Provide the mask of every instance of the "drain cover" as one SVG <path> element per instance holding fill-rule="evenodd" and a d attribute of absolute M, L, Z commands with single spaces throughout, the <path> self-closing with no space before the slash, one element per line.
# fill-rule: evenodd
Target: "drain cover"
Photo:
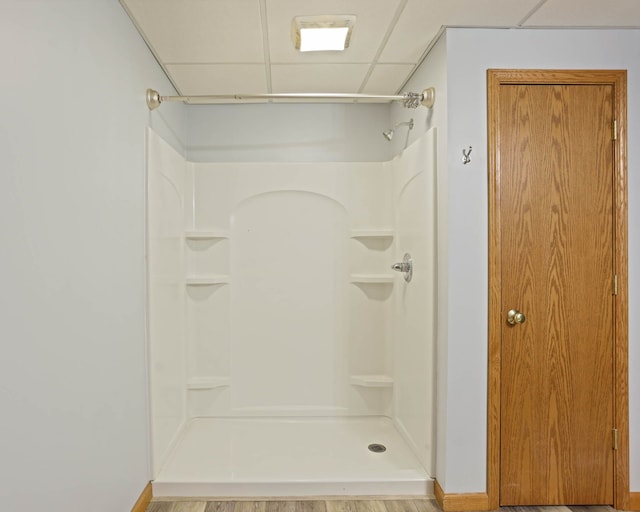
<path fill-rule="evenodd" d="M 368 447 L 369 450 L 375 453 L 381 453 L 386 451 L 386 447 L 384 445 L 376 443 L 372 443 Z"/>

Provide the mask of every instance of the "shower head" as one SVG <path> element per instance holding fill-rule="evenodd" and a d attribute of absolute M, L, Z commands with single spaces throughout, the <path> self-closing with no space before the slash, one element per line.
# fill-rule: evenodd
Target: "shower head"
<path fill-rule="evenodd" d="M 383 136 L 389 141 L 391 141 L 394 135 L 395 129 L 399 127 L 400 126 L 408 126 L 410 131 L 412 129 L 414 125 L 414 121 L 412 117 L 409 121 L 396 123 L 393 127 L 385 131 L 383 131 Z"/>

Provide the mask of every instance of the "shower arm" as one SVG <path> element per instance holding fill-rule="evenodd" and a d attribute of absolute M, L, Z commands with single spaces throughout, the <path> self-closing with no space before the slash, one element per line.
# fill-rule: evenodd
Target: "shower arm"
<path fill-rule="evenodd" d="M 395 130 L 395 129 L 400 127 L 401 126 L 408 126 L 410 131 L 411 130 L 412 130 L 414 126 L 414 120 L 412 119 L 408 120 L 410 121 L 399 122 L 394 125 L 391 130 Z"/>
<path fill-rule="evenodd" d="M 431 87 L 419 93 L 408 92 L 401 95 L 381 95 L 334 93 L 288 93 L 242 94 L 197 95 L 183 96 L 161 96 L 157 91 L 147 88 L 146 99 L 149 110 L 153 110 L 165 102 L 187 102 L 191 104 L 204 104 L 212 102 L 233 103 L 244 100 L 289 100 L 312 99 L 350 99 L 362 102 L 401 101 L 405 108 L 416 108 L 421 105 L 431 109 L 435 102 L 435 88 Z"/>

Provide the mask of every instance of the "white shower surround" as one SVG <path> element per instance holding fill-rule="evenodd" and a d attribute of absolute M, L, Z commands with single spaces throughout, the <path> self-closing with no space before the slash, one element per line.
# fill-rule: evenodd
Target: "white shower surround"
<path fill-rule="evenodd" d="M 315 431 L 308 418 L 355 420 L 368 417 L 374 423 L 387 416 L 425 472 L 422 484 L 381 488 L 378 476 L 373 487 L 315 487 L 322 494 L 423 494 L 430 491 L 434 464 L 434 405 L 435 383 L 434 351 L 435 217 L 435 128 L 390 162 L 342 163 L 188 163 L 149 128 L 148 136 L 149 312 L 153 475 L 157 482 L 165 461 L 181 459 L 170 450 L 191 443 L 184 435 L 195 428 L 193 418 L 256 418 L 256 425 L 267 420 L 302 421 Z M 415 263 L 414 280 L 407 284 L 389 265 L 411 252 Z M 258 480 L 251 486 L 233 490 L 235 495 L 266 495 Z M 216 487 L 181 486 L 182 492 L 194 495 L 216 493 Z M 301 495 L 285 481 L 273 488 L 277 495 Z M 155 483 L 154 494 L 163 493 L 161 484 Z M 165 485 L 165 491 L 174 495 L 177 488 Z"/>

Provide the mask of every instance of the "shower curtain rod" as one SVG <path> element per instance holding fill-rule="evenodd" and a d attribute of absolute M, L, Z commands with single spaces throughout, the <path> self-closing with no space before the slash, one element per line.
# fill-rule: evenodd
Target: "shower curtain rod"
<path fill-rule="evenodd" d="M 220 101 L 231 103 L 240 100 L 267 100 L 271 99 L 278 100 L 321 99 L 353 99 L 361 102 L 388 101 L 402 101 L 404 108 L 417 108 L 420 104 L 431 109 L 435 101 L 435 88 L 431 87 L 419 93 L 408 92 L 401 95 L 379 95 L 335 93 L 293 93 L 237 94 L 201 95 L 179 96 L 162 96 L 156 91 L 152 89 L 147 89 L 146 99 L 149 110 L 154 110 L 164 102 L 188 102 L 198 104 L 214 101 Z"/>

